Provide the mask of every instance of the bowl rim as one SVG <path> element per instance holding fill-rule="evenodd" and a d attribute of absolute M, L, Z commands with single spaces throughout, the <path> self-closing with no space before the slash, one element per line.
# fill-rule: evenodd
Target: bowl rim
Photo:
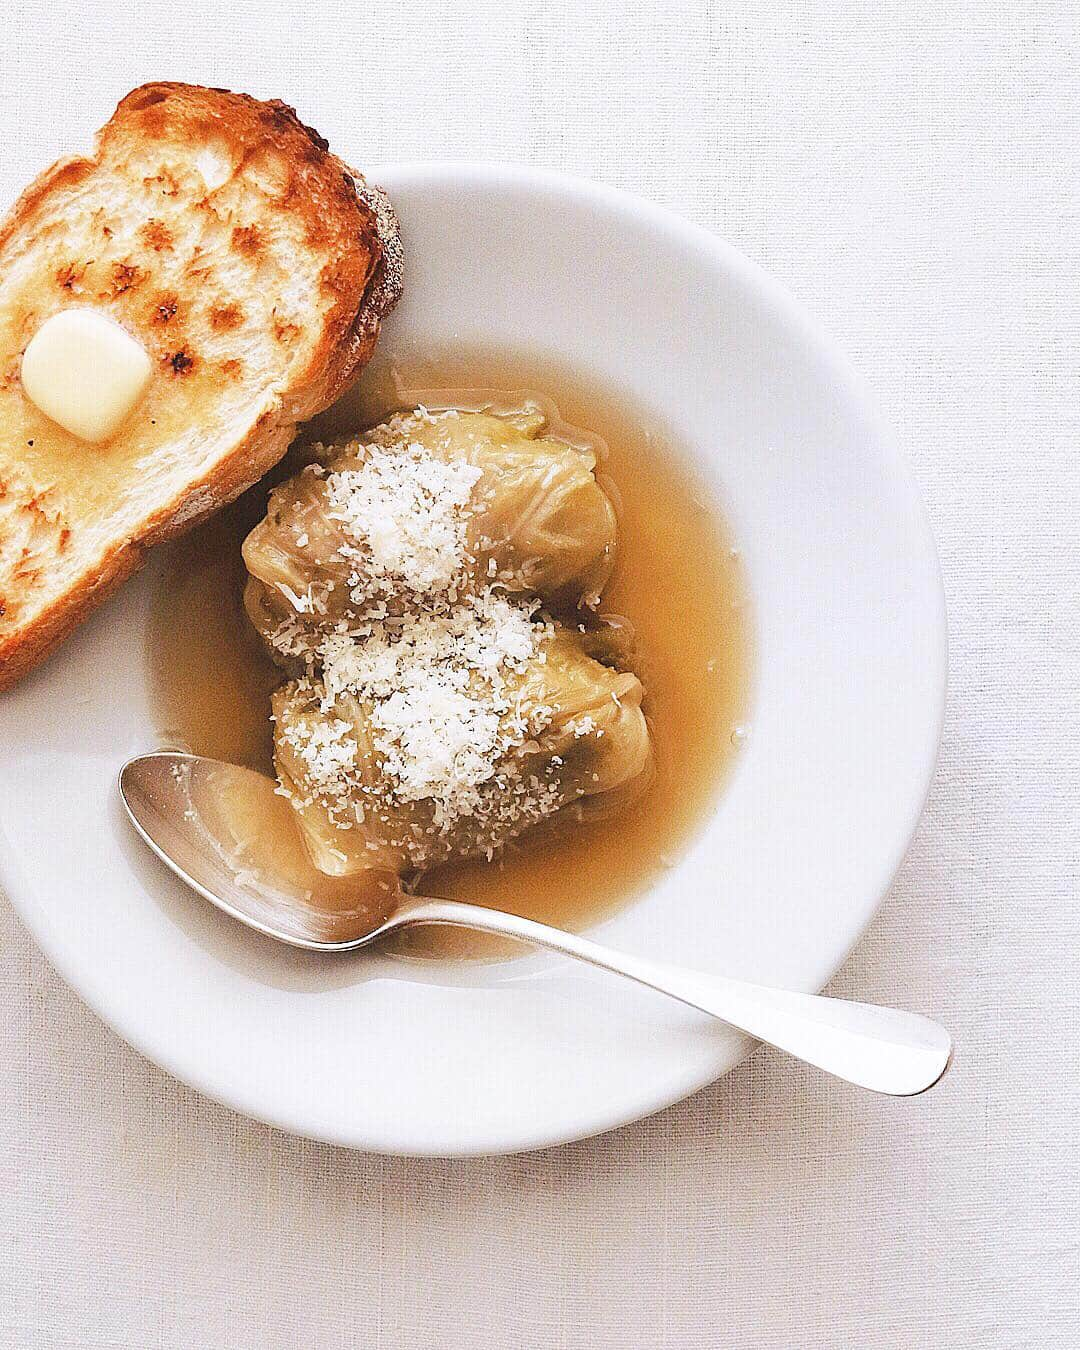
<path fill-rule="evenodd" d="M 569 173 L 511 161 L 453 160 L 386 162 L 372 166 L 364 176 L 378 185 L 388 178 L 391 199 L 395 190 L 470 186 L 478 190 L 517 186 L 558 199 L 571 199 L 583 207 L 635 219 L 670 239 L 673 247 L 691 250 L 707 267 L 731 272 L 765 299 L 786 326 L 808 344 L 874 434 L 875 449 L 909 485 L 920 529 L 934 562 L 934 595 L 926 595 L 929 648 L 938 655 L 933 705 L 927 708 L 926 732 L 920 756 L 922 789 L 897 833 L 898 844 L 882 871 L 883 881 L 838 959 L 827 958 L 802 987 L 820 989 L 843 964 L 876 915 L 907 853 L 930 792 L 941 743 L 947 696 L 948 641 L 944 585 L 929 515 L 909 464 L 878 412 L 864 382 L 825 331 L 781 282 L 722 238 L 660 204 L 626 190 Z M 757 1047 L 747 1039 L 739 1055 L 686 1073 L 628 1113 L 625 1106 L 594 1115 L 587 1128 L 567 1132 L 522 1126 L 507 1147 L 493 1146 L 489 1139 L 450 1150 L 376 1137 L 372 1131 L 312 1131 L 285 1112 L 278 1113 L 234 1090 L 225 1093 L 210 1067 L 198 1074 L 135 1020 L 104 1012 L 96 983 L 68 956 L 48 916 L 28 896 L 33 892 L 12 849 L 0 849 L 0 886 L 58 973 L 94 1011 L 128 1043 L 173 1075 L 216 1101 L 289 1132 L 353 1148 L 398 1155 L 440 1157 L 522 1152 L 587 1138 L 652 1115 L 720 1079 Z"/>

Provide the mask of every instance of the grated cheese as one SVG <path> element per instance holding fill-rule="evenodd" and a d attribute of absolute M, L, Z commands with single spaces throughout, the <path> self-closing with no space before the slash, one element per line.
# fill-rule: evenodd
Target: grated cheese
<path fill-rule="evenodd" d="M 368 576 L 420 595 L 446 592 L 460 575 L 466 562 L 466 532 L 470 499 L 482 470 L 464 460 L 443 462 L 418 442 L 401 446 L 368 445 L 360 467 L 335 470 L 326 477 L 331 519 L 339 522 L 358 547 L 358 558 Z M 360 604 L 365 595 L 353 595 Z"/>
<path fill-rule="evenodd" d="M 549 722 L 553 710 L 537 706 L 524 713 L 514 695 L 514 676 L 522 674 L 552 630 L 547 620 L 535 617 L 536 601 L 511 600 L 490 588 L 439 613 L 423 611 L 368 622 L 361 633 L 327 634 L 317 648 L 323 676 L 322 709 L 329 714 L 344 694 L 369 707 L 373 741 L 390 789 L 397 802 L 431 800 L 436 825 L 444 829 L 478 809 L 478 787 L 491 779 L 508 754 L 530 739 Z"/>
<path fill-rule="evenodd" d="M 340 796 L 348 793 L 351 785 L 351 772 L 358 753 L 358 745 L 351 733 L 351 725 L 340 719 L 327 719 L 306 724 L 301 735 L 294 728 L 286 730 L 286 736 L 304 764 L 312 785 L 319 793 L 329 796 Z"/>
<path fill-rule="evenodd" d="M 303 769 L 285 792 L 299 808 L 318 802 L 339 829 L 362 827 L 370 810 L 383 827 L 396 826 L 393 845 L 420 867 L 437 848 L 420 836 L 412 806 L 422 803 L 426 833 L 446 839 L 465 820 L 476 847 L 490 855 L 508 838 L 560 808 L 566 800 L 559 755 L 544 762 L 539 737 L 553 721 L 556 709 L 523 697 L 522 684 L 531 664 L 547 662 L 546 643 L 556 631 L 536 600 L 507 596 L 500 587 L 494 559 L 488 564 L 485 589 L 470 594 L 468 531 L 481 470 L 462 459 L 446 461 L 412 438 L 417 424 L 458 415 L 422 409 L 395 417 L 365 435 L 344 467 L 309 466 L 326 484 L 330 515 L 347 537 L 334 554 L 352 603 L 342 619 L 328 618 L 325 598 L 333 586 L 322 579 L 303 596 L 279 583 L 292 612 L 270 637 L 275 650 L 300 662 L 307 673 L 294 684 L 300 714 L 282 719 L 277 731 Z M 587 715 L 573 729 L 577 739 L 599 731 Z M 299 548 L 307 547 L 309 534 L 299 526 L 293 534 Z"/>

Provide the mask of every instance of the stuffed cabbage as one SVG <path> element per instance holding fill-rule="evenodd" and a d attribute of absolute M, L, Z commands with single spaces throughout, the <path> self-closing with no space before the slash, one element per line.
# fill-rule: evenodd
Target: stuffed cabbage
<path fill-rule="evenodd" d="M 579 607 L 596 605 L 613 566 L 616 529 L 613 507 L 594 477 L 593 455 L 542 435 L 542 417 L 418 411 L 393 417 L 352 441 L 332 447 L 271 495 L 267 515 L 245 541 L 247 613 L 292 677 L 273 697 L 275 763 L 281 791 L 295 808 L 314 865 L 330 876 L 414 872 L 457 857 L 491 856 L 517 835 L 577 803 L 580 811 L 609 810 L 647 783 L 653 757 L 639 680 L 629 671 L 624 629 L 608 628 Z"/>
<path fill-rule="evenodd" d="M 510 593 L 532 593 L 557 610 L 595 604 L 611 572 L 617 530 L 612 504 L 595 479 L 593 454 L 541 435 L 545 420 L 539 415 L 514 419 L 480 413 L 419 411 L 395 416 L 351 441 L 317 449 L 320 459 L 271 493 L 267 515 L 244 541 L 244 559 L 251 576 L 244 599 L 250 618 L 280 658 L 309 655 L 313 634 L 416 604 L 438 607 L 493 584 Z"/>
<path fill-rule="evenodd" d="M 274 697 L 276 767 L 282 788 L 296 808 L 311 856 L 321 871 L 337 876 L 372 868 L 420 869 L 457 857 L 491 855 L 510 840 L 573 802 L 620 804 L 647 784 L 651 765 L 650 735 L 641 709 L 642 687 L 636 676 L 608 668 L 586 654 L 577 631 L 548 623 L 534 651 L 506 674 L 493 704 L 500 710 L 490 719 L 491 682 L 474 670 L 465 685 L 465 698 L 405 709 L 405 719 L 385 716 L 389 692 L 374 696 L 328 690 L 326 678 L 288 682 Z"/>

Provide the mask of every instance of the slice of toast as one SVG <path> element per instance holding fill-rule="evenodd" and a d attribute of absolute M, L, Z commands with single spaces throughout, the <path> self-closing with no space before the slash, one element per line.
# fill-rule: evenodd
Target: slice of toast
<path fill-rule="evenodd" d="M 400 293 L 401 253 L 395 218 L 385 197 L 328 151 L 326 143 L 283 104 L 196 86 L 159 82 L 130 92 L 98 136 L 94 155 L 61 160 L 30 185 L 0 228 L 0 690 L 15 681 L 61 640 L 140 563 L 147 548 L 187 529 L 254 483 L 286 450 L 298 423 L 331 403 L 371 354 L 380 324 Z M 148 351 L 154 369 L 146 393 L 111 439 L 100 445 L 84 443 L 45 416 L 26 396 L 20 377 L 22 352 L 46 318 L 68 307 L 92 308 L 117 321 Z"/>

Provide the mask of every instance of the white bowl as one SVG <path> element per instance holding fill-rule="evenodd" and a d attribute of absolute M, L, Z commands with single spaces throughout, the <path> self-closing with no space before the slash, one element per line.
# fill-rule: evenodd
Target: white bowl
<path fill-rule="evenodd" d="M 394 197 L 409 252 L 406 297 L 382 339 L 389 350 L 454 343 L 545 351 L 656 406 L 718 495 L 745 556 L 756 626 L 757 673 L 749 744 L 716 813 L 682 860 L 650 893 L 601 927 L 599 937 L 628 950 L 808 991 L 823 986 L 870 920 L 903 855 L 923 804 L 938 747 L 945 678 L 945 616 L 935 549 L 912 478 L 868 408 L 849 369 L 778 283 L 713 236 L 633 196 L 546 172 L 495 165 L 389 166 L 372 174 Z M 155 743 L 144 681 L 148 575 L 129 586 L 37 673 L 0 699 L 0 881 L 53 963 L 96 1011 L 148 1057 L 213 1097 L 289 1130 L 359 1148 L 398 1153 L 461 1154 L 523 1150 L 588 1135 L 658 1110 L 729 1070 L 749 1049 L 745 1038 L 665 999 L 569 962 L 534 956 L 498 964 L 419 965 L 376 954 L 336 962 L 277 947 L 243 930 L 186 891 L 133 838 L 119 812 L 113 780 L 124 758 Z"/>

